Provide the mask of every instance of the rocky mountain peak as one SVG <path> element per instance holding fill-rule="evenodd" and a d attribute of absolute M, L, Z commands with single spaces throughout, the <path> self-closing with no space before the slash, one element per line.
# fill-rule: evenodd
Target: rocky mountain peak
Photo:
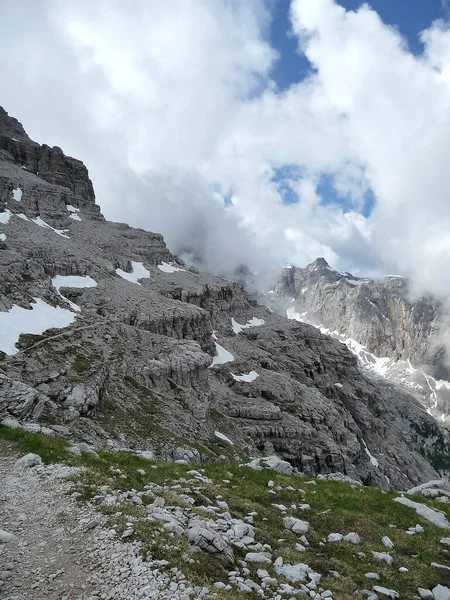
<path fill-rule="evenodd" d="M 307 266 L 308 271 L 313 271 L 319 269 L 327 269 L 332 270 L 330 266 L 326 260 L 322 257 L 318 257 L 318 258 Z"/>
<path fill-rule="evenodd" d="M 432 414 L 444 421 L 450 421 L 450 375 L 446 349 L 441 344 L 441 307 L 439 302 L 427 297 L 411 300 L 409 296 L 409 283 L 406 278 L 392 275 L 375 279 L 358 277 L 334 270 L 320 257 L 305 268 L 292 267 L 284 272 L 277 287 L 269 300 L 272 308 L 291 318 L 313 324 L 326 333 L 331 333 L 356 353 L 365 366 L 379 374 L 388 375 L 395 381 L 406 385 L 409 390 L 416 394 Z"/>
<path fill-rule="evenodd" d="M 36 216 L 40 215 L 51 220 L 55 219 L 58 225 L 68 216 L 66 207 L 82 208 L 88 213 L 90 218 L 103 219 L 99 207 L 95 202 L 95 193 L 87 169 L 81 161 L 65 155 L 61 148 L 38 144 L 29 138 L 20 122 L 0 107 L 0 156 L 1 160 L 0 171 L 0 208 L 4 209 L 13 196 L 13 189 L 20 190 L 24 205 Z M 38 188 L 44 189 L 42 181 L 54 186 L 46 188 L 46 192 L 41 194 L 30 193 Z M 29 198 L 33 198 L 33 205 L 27 202 Z"/>

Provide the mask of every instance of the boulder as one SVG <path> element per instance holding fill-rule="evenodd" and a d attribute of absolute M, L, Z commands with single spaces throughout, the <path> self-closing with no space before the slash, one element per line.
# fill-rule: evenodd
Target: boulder
<path fill-rule="evenodd" d="M 218 533 L 210 528 L 202 519 L 193 519 L 189 522 L 186 534 L 188 540 L 191 544 L 204 552 L 213 556 L 225 567 L 229 567 L 234 564 L 234 554 L 232 549 Z"/>
<path fill-rule="evenodd" d="M 36 454 L 30 453 L 25 455 L 16 461 L 14 467 L 15 470 L 21 470 L 43 464 L 40 456 Z"/>

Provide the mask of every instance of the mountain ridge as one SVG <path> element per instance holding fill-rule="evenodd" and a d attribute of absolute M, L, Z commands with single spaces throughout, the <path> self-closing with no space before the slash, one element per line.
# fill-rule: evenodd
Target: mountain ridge
<path fill-rule="evenodd" d="M 376 278 L 355 277 L 350 273 L 341 273 L 331 268 L 323 258 L 319 258 L 305 268 L 290 266 L 286 267 L 278 285 L 269 296 L 269 305 L 291 318 L 308 322 L 317 326 L 325 333 L 332 335 L 344 343 L 357 355 L 361 362 L 372 370 L 409 388 L 435 417 L 445 421 L 449 420 L 450 408 L 450 375 L 446 348 L 442 341 L 443 306 L 429 295 L 414 300 L 410 299 L 408 279 L 395 275 Z"/>
<path fill-rule="evenodd" d="M 340 472 L 369 484 L 404 488 L 438 476 L 434 467 L 445 470 L 450 438 L 410 394 L 382 382 L 374 383 L 360 371 L 355 357 L 341 344 L 322 335 L 317 329 L 276 315 L 247 295 L 240 284 L 189 268 L 168 250 L 161 235 L 103 220 L 85 165 L 64 155 L 61 150 L 38 145 L 19 132 L 19 143 L 12 139 L 20 127 L 2 111 L 0 122 L 0 235 L 0 316 L 5 327 L 0 335 L 3 353 L 0 363 L 0 418 L 38 429 L 43 427 L 71 440 L 151 451 L 162 457 L 200 463 L 261 454 L 279 456 L 300 472 L 313 475 Z M 22 327 L 15 339 L 11 338 L 15 316 Z"/>

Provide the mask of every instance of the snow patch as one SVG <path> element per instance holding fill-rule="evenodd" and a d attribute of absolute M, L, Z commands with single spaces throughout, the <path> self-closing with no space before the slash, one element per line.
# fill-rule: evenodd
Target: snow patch
<path fill-rule="evenodd" d="M 6 241 L 6 235 L 3 233 L 1 233 L 0 236 L 0 241 Z"/>
<path fill-rule="evenodd" d="M 22 191 L 20 188 L 17 188 L 13 189 L 13 199 L 17 202 L 21 202 L 23 192 Z"/>
<path fill-rule="evenodd" d="M 82 221 L 81 217 L 77 214 L 75 213 L 73 213 L 69 215 L 69 218 L 75 221 Z"/>
<path fill-rule="evenodd" d="M 224 348 L 215 342 L 216 349 L 216 355 L 213 360 L 209 368 L 215 365 L 223 364 L 234 361 L 234 356 Z"/>
<path fill-rule="evenodd" d="M 64 328 L 71 324 L 75 319 L 75 315 L 69 310 L 59 307 L 53 307 L 42 300 L 38 298 L 34 298 L 35 303 L 31 305 L 31 310 L 15 305 L 6 312 L 0 312 L 0 350 L 9 355 L 15 355 L 18 351 L 16 345 L 21 334 L 34 334 L 39 335 L 50 328 Z"/>
<path fill-rule="evenodd" d="M 70 305 L 72 309 L 77 311 L 77 312 L 81 311 L 81 308 L 60 293 L 60 289 L 65 287 L 70 288 L 74 288 L 79 289 L 96 287 L 97 283 L 94 279 L 89 276 L 66 276 L 58 275 L 52 278 L 52 285 L 57 291 L 58 295 L 66 301 Z"/>
<path fill-rule="evenodd" d="M 254 371 L 250 371 L 249 373 L 240 375 L 235 375 L 231 373 L 232 377 L 237 381 L 246 382 L 250 382 L 254 381 L 258 376 L 259 378 L 259 374 Z"/>
<path fill-rule="evenodd" d="M 0 213 L 0 223 L 4 224 L 8 224 L 9 220 L 13 213 L 10 210 L 6 209 L 5 211 Z"/>
<path fill-rule="evenodd" d="M 161 264 L 157 266 L 158 269 L 163 272 L 168 273 L 173 273 L 179 271 L 185 271 L 185 269 L 183 269 L 174 265 L 173 264 L 173 263 L 162 262 Z"/>
<path fill-rule="evenodd" d="M 303 312 L 304 313 L 299 313 L 296 311 L 294 306 L 286 310 L 286 314 L 287 318 L 291 320 L 295 320 L 301 322 L 306 322 L 305 318 L 307 314 L 307 311 Z"/>
<path fill-rule="evenodd" d="M 150 273 L 144 266 L 142 262 L 136 262 L 132 261 L 132 272 L 128 273 L 120 269 L 116 269 L 116 274 L 122 278 L 138 285 L 141 285 L 138 280 L 146 278 L 150 279 Z"/>
<path fill-rule="evenodd" d="M 32 222 L 43 228 L 47 228 L 53 231 L 58 235 L 65 238 L 70 239 L 66 232 L 69 230 L 59 230 L 51 226 L 47 223 L 39 216 L 34 219 L 32 219 Z M 25 216 L 24 220 L 28 220 Z"/>
<path fill-rule="evenodd" d="M 224 434 L 218 431 L 215 431 L 214 434 L 217 438 L 222 440 L 225 441 L 231 445 L 234 445 L 234 443 Z"/>
<path fill-rule="evenodd" d="M 418 514 L 436 526 L 443 529 L 450 529 L 450 524 L 447 519 L 445 515 L 442 511 L 438 511 L 431 508 L 421 503 L 415 502 L 407 498 L 403 497 L 397 497 L 393 501 L 399 503 L 411 508 L 415 509 Z"/>
<path fill-rule="evenodd" d="M 68 204 L 66 207 L 67 211 L 71 213 L 76 213 L 80 211 L 80 209 L 73 206 L 73 205 Z"/>
<path fill-rule="evenodd" d="M 256 318 L 257 317 L 253 317 L 250 321 L 243 325 L 239 323 L 233 318 L 231 320 L 233 332 L 238 335 L 242 330 L 253 327 L 265 325 L 265 320 Z"/>
<path fill-rule="evenodd" d="M 362 440 L 364 447 L 366 453 L 369 458 L 370 462 L 374 467 L 378 468 L 379 466 L 378 460 L 371 454 L 364 439 L 362 439 Z"/>

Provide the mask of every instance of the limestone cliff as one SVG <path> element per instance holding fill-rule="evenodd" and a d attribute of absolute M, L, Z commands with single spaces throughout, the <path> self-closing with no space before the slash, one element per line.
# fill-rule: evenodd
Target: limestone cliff
<path fill-rule="evenodd" d="M 85 166 L 56 149 L 40 146 L 30 140 L 19 123 L 1 111 L 0 116 L 0 345 L 0 417 L 41 423 L 63 436 L 95 443 L 149 449 L 167 458 L 183 458 L 195 462 L 276 453 L 307 474 L 342 472 L 372 485 L 405 487 L 437 476 L 436 469 L 445 467 L 449 437 L 411 395 L 383 382 L 374 382 L 362 373 L 354 356 L 343 345 L 311 327 L 276 315 L 250 298 L 240 284 L 188 268 L 168 250 L 161 235 L 103 220 Z"/>

